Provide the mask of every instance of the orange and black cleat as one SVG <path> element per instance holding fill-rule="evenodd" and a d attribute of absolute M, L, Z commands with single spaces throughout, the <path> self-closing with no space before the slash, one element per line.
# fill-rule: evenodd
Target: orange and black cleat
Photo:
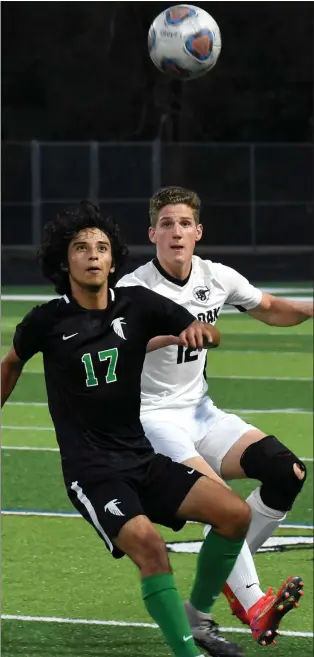
<path fill-rule="evenodd" d="M 304 584 L 301 577 L 297 576 L 290 576 L 274 596 L 271 588 L 253 607 L 248 610 L 249 623 L 254 639 L 262 646 L 264 646 L 275 643 L 275 638 L 279 633 L 278 628 L 283 617 L 291 610 L 299 606 L 299 600 L 304 594 L 303 590 Z"/>

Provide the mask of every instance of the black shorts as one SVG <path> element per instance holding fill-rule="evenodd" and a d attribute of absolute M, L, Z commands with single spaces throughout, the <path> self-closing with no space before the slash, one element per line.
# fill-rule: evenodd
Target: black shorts
<path fill-rule="evenodd" d="M 145 515 L 154 523 L 160 524 L 178 531 L 184 526 L 185 521 L 175 516 L 176 512 L 188 493 L 195 483 L 202 475 L 198 472 L 182 464 L 174 462 L 169 458 L 162 455 L 154 455 L 148 465 L 136 467 L 126 472 L 112 473 L 112 477 L 108 477 L 107 473 L 103 481 L 92 484 L 74 480 L 67 488 L 69 497 L 74 506 L 80 513 L 95 529 L 115 558 L 120 558 L 125 554 L 114 546 L 113 542 L 126 522 L 139 515 Z"/>

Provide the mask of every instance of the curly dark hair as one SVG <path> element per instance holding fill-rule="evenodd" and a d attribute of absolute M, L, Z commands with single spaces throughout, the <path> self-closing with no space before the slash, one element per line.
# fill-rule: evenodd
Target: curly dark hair
<path fill-rule="evenodd" d="M 106 234 L 110 241 L 115 272 L 109 275 L 108 281 L 111 286 L 115 284 L 119 270 L 123 265 L 128 254 L 128 249 L 121 236 L 119 227 L 111 218 L 102 216 L 98 206 L 86 200 L 82 200 L 78 204 L 59 213 L 55 219 L 47 223 L 44 228 L 42 243 L 38 251 L 38 257 L 43 276 L 54 283 L 56 292 L 61 295 L 71 293 L 69 276 L 66 270 L 68 253 L 68 247 L 73 238 L 82 230 L 89 228 L 98 228 Z"/>

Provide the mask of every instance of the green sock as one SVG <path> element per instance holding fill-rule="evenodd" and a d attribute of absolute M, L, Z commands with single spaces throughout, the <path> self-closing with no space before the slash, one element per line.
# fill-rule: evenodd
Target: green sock
<path fill-rule="evenodd" d="M 233 568 L 244 543 L 244 539 L 232 539 L 221 536 L 211 529 L 206 538 L 203 544 L 198 558 L 196 574 L 190 598 L 190 602 L 198 611 L 208 613 L 214 601 L 219 595 Z"/>
<path fill-rule="evenodd" d="M 192 634 L 185 611 L 183 603 L 178 593 L 172 573 L 158 574 L 142 579 L 142 594 L 147 611 L 156 622 L 160 628 L 168 644 L 176 657 L 202 657 L 199 650 L 195 645 Z"/>

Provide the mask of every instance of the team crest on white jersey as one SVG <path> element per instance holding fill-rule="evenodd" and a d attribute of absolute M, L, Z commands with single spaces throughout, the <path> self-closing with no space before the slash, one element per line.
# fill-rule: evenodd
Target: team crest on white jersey
<path fill-rule="evenodd" d="M 124 322 L 124 317 L 121 317 L 114 319 L 111 324 L 115 333 L 120 337 L 125 340 L 127 339 L 124 334 L 122 326 L 122 324 L 126 324 L 125 320 Z"/>
<path fill-rule="evenodd" d="M 107 511 L 108 511 L 112 514 L 118 516 L 124 516 L 125 514 L 124 515 L 120 509 L 119 509 L 117 505 L 122 503 L 117 500 L 118 499 L 113 499 L 104 506 L 105 513 Z"/>
<path fill-rule="evenodd" d="M 206 286 L 199 286 L 193 289 L 193 294 L 196 300 L 202 302 L 207 302 L 210 294 L 210 289 Z"/>

